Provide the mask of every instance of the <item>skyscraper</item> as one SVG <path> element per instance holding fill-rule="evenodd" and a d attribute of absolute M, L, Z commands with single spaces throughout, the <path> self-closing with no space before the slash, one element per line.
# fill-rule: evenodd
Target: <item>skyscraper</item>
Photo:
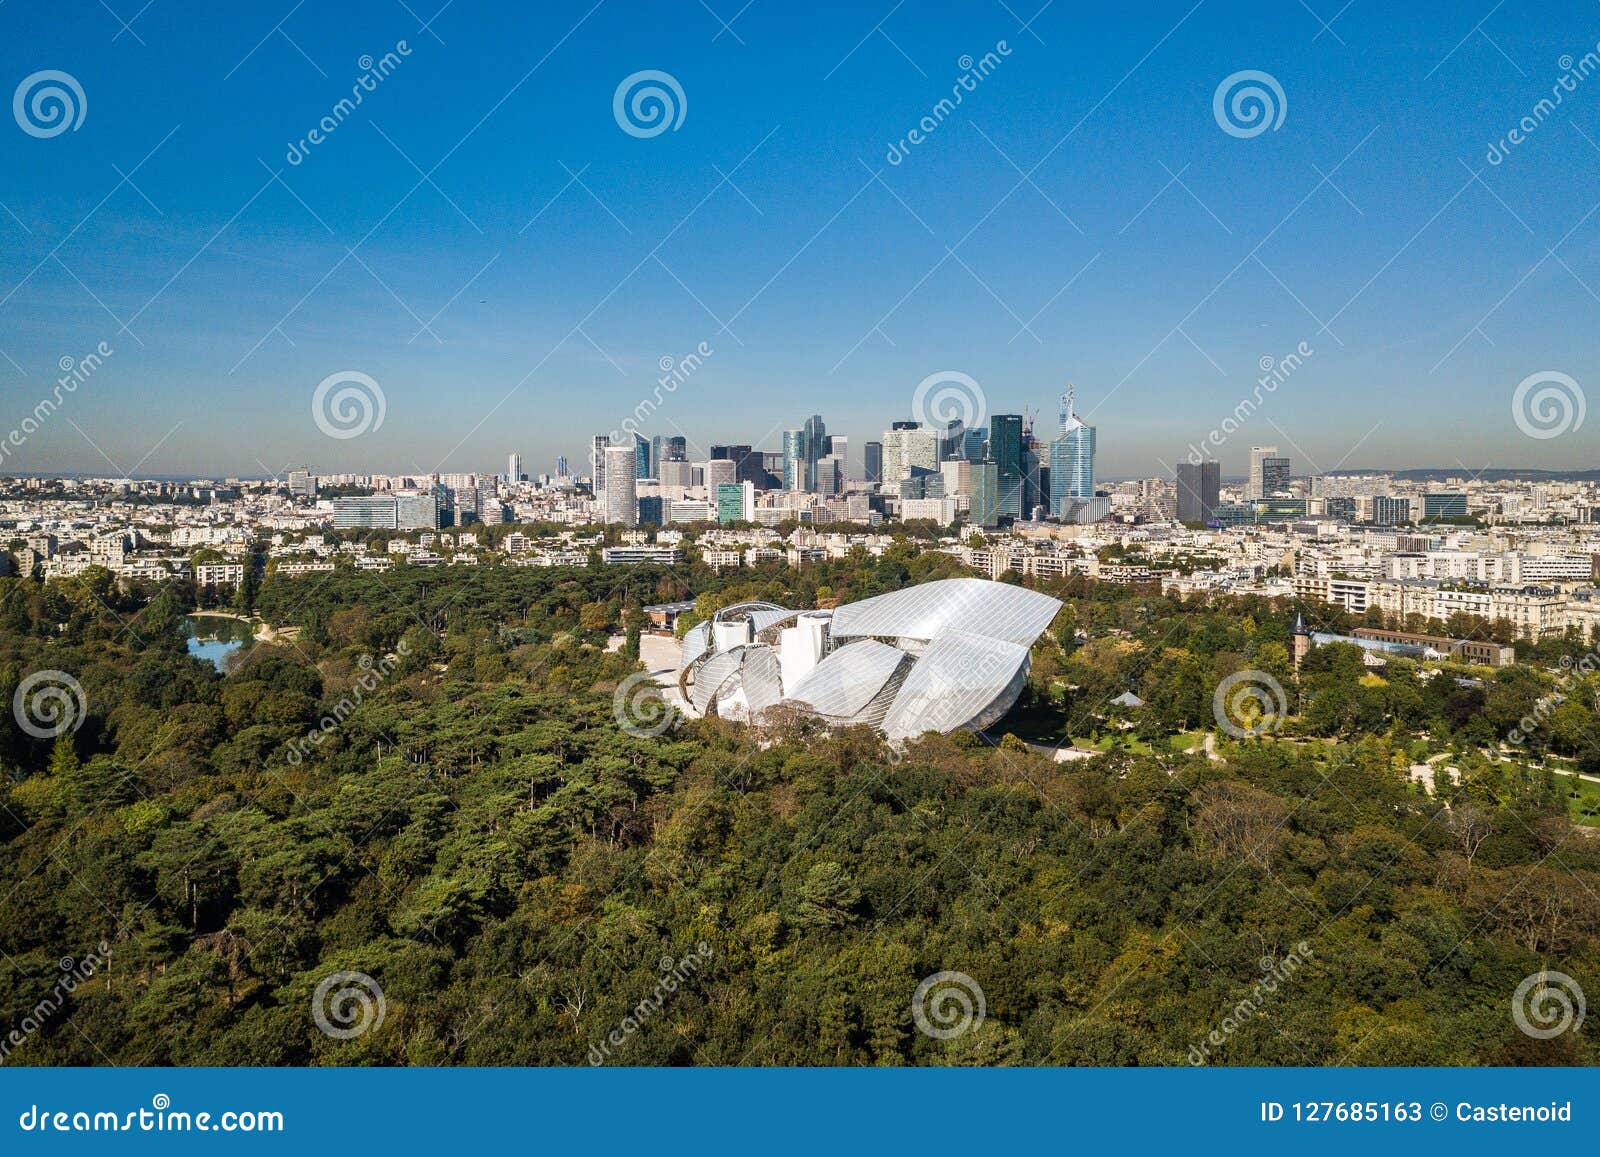
<path fill-rule="evenodd" d="M 987 431 L 979 427 L 966 429 L 962 438 L 961 457 L 970 462 L 982 462 L 986 456 L 987 450 Z"/>
<path fill-rule="evenodd" d="M 593 492 L 597 496 L 602 495 L 604 488 L 606 463 L 605 454 L 610 445 L 609 435 L 600 434 L 593 437 L 591 455 L 591 483 Z"/>
<path fill-rule="evenodd" d="M 825 424 L 820 415 L 813 415 L 803 424 L 804 442 L 804 452 L 806 465 L 805 480 L 802 488 L 808 491 L 816 491 L 816 462 L 830 452 L 829 441 Z"/>
<path fill-rule="evenodd" d="M 687 451 L 686 438 L 682 436 L 666 436 L 665 441 L 665 461 L 687 461 Z"/>
<path fill-rule="evenodd" d="M 882 481 L 883 459 L 883 445 L 881 441 L 867 441 L 864 447 L 865 460 L 864 464 L 865 480 L 869 483 L 877 483 Z"/>
<path fill-rule="evenodd" d="M 996 510 L 999 516 L 1021 517 L 1025 486 L 1022 457 L 1023 453 L 1022 416 L 1015 414 L 997 414 L 990 418 L 989 454 L 996 467 L 998 491 Z"/>
<path fill-rule="evenodd" d="M 556 462 L 556 473 L 558 477 L 565 478 L 569 476 L 568 458 L 564 455 L 558 455 Z"/>
<path fill-rule="evenodd" d="M 508 481 L 514 483 L 522 480 L 523 474 L 522 456 L 516 452 L 511 452 L 508 461 Z"/>
<path fill-rule="evenodd" d="M 783 432 L 783 486 L 786 491 L 796 491 L 806 489 L 807 464 L 805 446 L 806 435 L 804 429 L 794 429 Z"/>
<path fill-rule="evenodd" d="M 638 524 L 638 509 L 636 477 L 637 454 L 634 445 L 607 445 L 602 453 L 604 474 L 603 497 L 604 522 L 632 527 Z"/>
<path fill-rule="evenodd" d="M 1049 449 L 1050 493 L 1050 510 L 1057 517 L 1068 517 L 1074 502 L 1092 499 L 1094 495 L 1094 460 L 1097 429 L 1084 423 L 1075 413 L 1073 389 L 1070 385 L 1063 399 L 1060 417 L 1061 430 Z"/>
<path fill-rule="evenodd" d="M 970 474 L 970 506 L 969 521 L 974 526 L 990 528 L 997 526 L 1000 518 L 999 501 L 999 483 L 998 464 L 991 459 L 972 464 Z"/>
<path fill-rule="evenodd" d="M 641 435 L 634 433 L 633 438 L 636 461 L 636 478 L 654 478 L 655 474 L 652 468 L 651 443 Z"/>
<path fill-rule="evenodd" d="M 1176 517 L 1181 523 L 1203 523 L 1214 519 L 1216 508 L 1220 500 L 1220 462 L 1205 461 L 1199 463 L 1179 462 L 1176 473 Z"/>
<path fill-rule="evenodd" d="M 1261 480 L 1262 498 L 1269 498 L 1275 494 L 1289 489 L 1291 476 L 1291 460 L 1287 457 L 1272 456 L 1261 459 Z"/>
<path fill-rule="evenodd" d="M 1270 491 L 1263 490 L 1263 464 L 1266 459 L 1277 457 L 1278 449 L 1274 446 L 1251 446 L 1249 453 L 1249 463 L 1246 481 L 1245 499 L 1263 499 Z"/>

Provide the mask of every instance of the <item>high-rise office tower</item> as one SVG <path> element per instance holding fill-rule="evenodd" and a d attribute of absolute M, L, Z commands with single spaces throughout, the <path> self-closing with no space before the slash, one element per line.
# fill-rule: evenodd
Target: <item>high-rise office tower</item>
<path fill-rule="evenodd" d="M 1269 498 L 1278 493 L 1289 489 L 1291 477 L 1291 460 L 1287 457 L 1272 456 L 1261 459 L 1261 480 L 1262 498 Z"/>
<path fill-rule="evenodd" d="M 652 468 L 651 443 L 641 435 L 634 433 L 633 438 L 636 461 L 636 478 L 654 478 L 655 474 Z"/>
<path fill-rule="evenodd" d="M 996 467 L 999 491 L 996 503 L 998 516 L 1022 517 L 1022 506 L 1025 496 L 1025 478 L 1023 470 L 1023 417 L 1016 414 L 997 414 L 990 418 L 989 454 Z"/>
<path fill-rule="evenodd" d="M 665 460 L 672 461 L 687 461 L 687 449 L 686 438 L 682 436 L 667 436 L 665 440 Z"/>
<path fill-rule="evenodd" d="M 659 479 L 661 464 L 664 460 L 665 440 L 663 436 L 658 435 L 651 438 L 651 463 L 653 470 L 651 476 Z"/>
<path fill-rule="evenodd" d="M 596 496 L 602 495 L 604 488 L 606 464 L 606 452 L 611 445 L 608 435 L 602 434 L 593 436 L 591 455 L 591 487 Z"/>
<path fill-rule="evenodd" d="M 970 502 L 969 521 L 971 525 L 989 528 L 998 526 L 1000 517 L 1000 505 L 998 464 L 991 459 L 971 464 L 970 481 Z"/>
<path fill-rule="evenodd" d="M 1060 432 L 1049 448 L 1050 511 L 1058 517 L 1068 517 L 1074 502 L 1094 498 L 1094 460 L 1097 429 L 1084 423 L 1075 413 L 1074 390 L 1070 385 L 1063 396 L 1060 414 Z"/>
<path fill-rule="evenodd" d="M 866 474 L 867 482 L 883 482 L 883 442 L 869 442 L 866 446 Z"/>
<path fill-rule="evenodd" d="M 961 456 L 964 460 L 971 462 L 980 462 L 984 460 L 987 450 L 987 431 L 982 427 L 966 429 L 962 437 Z"/>
<path fill-rule="evenodd" d="M 825 424 L 820 415 L 813 415 L 807 419 L 803 425 L 806 471 L 805 482 L 802 488 L 808 491 L 816 491 L 816 464 L 819 459 L 829 453 L 828 437 Z"/>
<path fill-rule="evenodd" d="M 883 445 L 881 441 L 867 441 L 864 446 L 864 462 L 865 480 L 869 483 L 877 483 L 882 481 L 883 459 Z"/>
<path fill-rule="evenodd" d="M 807 463 L 805 445 L 806 437 L 804 429 L 794 429 L 783 432 L 783 486 L 786 491 L 797 491 L 806 489 Z"/>
<path fill-rule="evenodd" d="M 638 524 L 637 479 L 636 471 L 637 457 L 635 447 L 631 445 L 607 445 L 603 453 L 604 486 L 602 490 L 604 522 L 632 527 Z"/>
<path fill-rule="evenodd" d="M 1176 517 L 1181 523 L 1203 523 L 1213 520 L 1220 500 L 1220 462 L 1204 461 L 1199 463 L 1179 462 L 1176 473 Z"/>
<path fill-rule="evenodd" d="M 737 467 L 735 462 L 730 459 L 719 459 L 713 458 L 705 463 L 703 469 L 704 482 L 710 501 L 716 501 L 720 486 L 737 484 Z"/>
<path fill-rule="evenodd" d="M 1278 453 L 1277 446 L 1251 446 L 1249 452 L 1249 463 L 1246 481 L 1245 496 L 1247 500 L 1264 498 L 1268 492 L 1263 491 L 1263 464 L 1266 459 L 1276 457 Z"/>
<path fill-rule="evenodd" d="M 315 498 L 318 490 L 318 478 L 307 468 L 293 469 L 288 472 L 288 487 L 291 497 L 304 497 Z"/>
<path fill-rule="evenodd" d="M 565 455 L 558 455 L 556 462 L 556 473 L 558 477 L 564 478 L 569 477 L 569 471 L 568 460 Z"/>
<path fill-rule="evenodd" d="M 507 478 L 509 482 L 514 483 L 521 481 L 523 477 L 523 466 L 521 453 L 513 452 L 509 454 Z"/>

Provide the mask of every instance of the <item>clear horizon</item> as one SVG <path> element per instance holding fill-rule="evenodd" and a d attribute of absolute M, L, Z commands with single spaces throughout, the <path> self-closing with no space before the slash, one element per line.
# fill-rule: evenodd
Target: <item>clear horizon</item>
<path fill-rule="evenodd" d="M 0 473 L 269 478 L 296 464 L 324 473 L 498 472 L 515 449 L 531 474 L 552 472 L 559 454 L 582 474 L 589 440 L 650 406 L 641 433 L 687 436 L 692 458 L 723 441 L 770 448 L 813 412 L 851 440 L 851 467 L 932 375 L 967 375 L 988 414 L 1033 408 L 1045 436 L 1069 381 L 1097 437 L 1100 478 L 1161 477 L 1249 400 L 1250 412 L 1211 452 L 1238 478 L 1251 444 L 1278 445 L 1300 475 L 1354 470 L 1586 470 L 1600 444 L 1582 418 L 1600 311 L 1600 120 L 1592 94 L 1600 19 L 1590 6 L 1481 13 L 1433 2 L 1399 12 L 1293 6 L 1263 12 L 1192 0 L 1082 18 L 1058 4 L 1033 14 L 998 4 L 816 5 L 802 23 L 775 6 L 667 12 L 616 1 L 410 9 L 386 0 L 358 0 L 333 12 L 190 12 L 153 5 L 127 23 L 96 4 L 65 21 L 53 10 L 0 7 L 14 116 L 0 136 L 0 380 L 8 381 L 0 437 L 101 345 L 112 351 L 0 464 Z M 318 384 L 353 373 L 376 383 L 382 403 L 358 437 L 330 437 L 313 415 Z M 1566 374 L 1578 392 L 1561 437 L 1520 429 L 1519 385 Z M 1269 125 L 1226 103 L 1234 73 L 1265 96 Z M 82 117 L 63 127 L 25 98 L 53 84 Z M 628 96 L 651 89 L 670 107 L 664 125 Z"/>

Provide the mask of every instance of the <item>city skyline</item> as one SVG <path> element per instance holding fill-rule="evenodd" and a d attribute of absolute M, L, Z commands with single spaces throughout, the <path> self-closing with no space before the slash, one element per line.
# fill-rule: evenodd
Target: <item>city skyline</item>
<path fill-rule="evenodd" d="M 12 86 L 57 69 L 81 87 L 85 115 L 69 132 L 10 123 L 0 135 L 0 372 L 20 419 L 72 363 L 107 348 L 92 379 L 0 466 L 10 472 L 262 477 L 309 460 L 356 472 L 484 469 L 516 444 L 527 462 L 582 461 L 584 431 L 613 429 L 651 399 L 646 438 L 692 432 L 767 448 L 805 412 L 861 443 L 908 409 L 918 382 L 943 371 L 970 375 L 997 409 L 1025 402 L 1047 412 L 1067 376 L 1080 384 L 1087 423 L 1119 434 L 1100 451 L 1103 477 L 1167 476 L 1190 444 L 1204 445 L 1237 476 L 1250 444 L 1279 444 L 1306 469 L 1415 467 L 1416 446 L 1448 440 L 1426 465 L 1578 470 L 1594 460 L 1593 428 L 1528 438 L 1512 424 L 1517 389 L 1533 375 L 1562 373 L 1591 388 L 1600 226 L 1581 192 L 1600 171 L 1600 125 L 1588 101 L 1533 112 L 1552 91 L 1583 91 L 1594 34 L 1579 11 L 1542 12 L 1538 29 L 1501 10 L 1478 24 L 1444 3 L 1322 21 L 1297 5 L 1241 22 L 1202 3 L 1083 20 L 1051 7 L 1026 22 L 1001 6 L 938 4 L 883 17 L 827 4 L 804 29 L 758 4 L 731 21 L 576 4 L 474 19 L 451 7 L 430 21 L 376 0 L 284 23 L 226 11 L 195 21 L 153 7 L 128 35 L 85 36 L 44 11 L 6 8 Z M 312 422 L 312 395 L 331 376 L 351 373 L 382 388 L 382 416 L 360 438 L 333 442 Z M 1217 113 L 1229 71 L 1266 73 L 1281 92 L 1281 120 L 1258 132 Z M 656 70 L 682 90 L 681 118 L 659 132 L 618 113 L 622 81 Z M 1252 412 L 1219 446 L 1206 439 L 1245 399 Z"/>

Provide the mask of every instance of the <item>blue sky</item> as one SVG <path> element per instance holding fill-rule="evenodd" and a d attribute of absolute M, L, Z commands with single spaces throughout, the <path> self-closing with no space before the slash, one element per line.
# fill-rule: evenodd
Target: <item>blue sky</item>
<path fill-rule="evenodd" d="M 1496 165 L 1485 156 L 1600 38 L 1600 5 L 1162 2 L 1087 13 L 1060 0 L 782 5 L 772 1 L 514 3 L 426 0 L 216 6 L 168 1 L 12 2 L 0 7 L 4 89 L 45 68 L 70 73 L 86 95 L 81 127 L 42 139 L 0 119 L 0 428 L 13 428 L 56 379 L 58 362 L 108 343 L 115 353 L 3 466 L 8 470 L 261 475 L 302 461 L 321 471 L 499 470 L 513 448 L 538 472 L 619 424 L 653 389 L 660 363 L 706 344 L 715 352 L 643 425 L 646 432 L 778 446 L 780 430 L 817 411 L 856 447 L 911 411 L 914 388 L 931 373 L 959 370 L 980 384 L 990 413 L 1039 408 L 1048 427 L 1066 381 L 1098 432 L 1102 476 L 1161 474 L 1254 391 L 1259 363 L 1307 344 L 1314 352 L 1217 451 L 1227 473 L 1241 472 L 1250 443 L 1278 444 L 1302 470 L 1348 466 L 1593 467 L 1600 416 L 1556 439 L 1525 438 L 1512 423 L 1512 391 L 1528 374 L 1560 370 L 1593 390 L 1600 316 L 1600 73 L 1586 79 Z M 310 411 L 316 384 L 340 370 L 369 374 L 385 395 L 384 424 L 350 440 L 325 437 Z M 623 132 L 612 112 L 618 82 L 641 69 L 670 73 L 686 97 L 682 125 L 647 139 Z M 1268 72 L 1286 95 L 1282 125 L 1246 139 L 1222 131 L 1212 94 L 1239 70 Z M 982 57 L 1004 40 L 1009 54 L 897 165 L 885 157 L 963 76 L 962 56 Z M 409 54 L 296 165 L 285 158 L 377 58 L 404 40 Z"/>

